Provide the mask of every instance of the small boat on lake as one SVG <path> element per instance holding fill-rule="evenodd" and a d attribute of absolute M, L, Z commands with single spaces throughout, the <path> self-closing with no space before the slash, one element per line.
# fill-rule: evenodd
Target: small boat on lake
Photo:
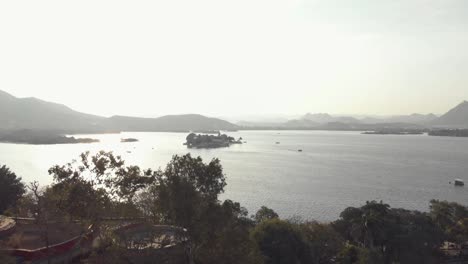
<path fill-rule="evenodd" d="M 464 186 L 464 181 L 461 179 L 455 179 L 454 181 L 454 185 L 457 186 Z"/>

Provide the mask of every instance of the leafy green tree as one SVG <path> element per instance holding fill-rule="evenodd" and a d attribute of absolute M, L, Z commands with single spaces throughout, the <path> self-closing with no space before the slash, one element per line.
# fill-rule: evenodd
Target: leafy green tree
<path fill-rule="evenodd" d="M 10 207 L 15 205 L 16 203 L 22 196 L 25 192 L 25 185 L 22 183 L 21 178 L 16 176 L 17 175 L 4 165 L 0 167 L 0 214 Z"/>
<path fill-rule="evenodd" d="M 201 157 L 192 158 L 190 154 L 187 154 L 182 156 L 175 155 L 165 168 L 164 175 L 168 183 L 172 183 L 180 181 L 185 181 L 191 184 L 195 189 L 198 192 L 205 198 L 213 201 L 217 199 L 219 194 L 223 193 L 226 185 L 225 176 L 219 159 L 213 159 L 205 165 Z"/>
<path fill-rule="evenodd" d="M 457 241 L 461 238 L 459 235 L 459 230 L 457 230 L 457 224 L 460 228 L 464 225 L 459 225 L 459 222 L 468 217 L 468 207 L 464 206 L 457 203 L 444 201 L 434 200 L 430 200 L 430 215 L 435 224 L 444 231 L 447 239 L 453 241 Z"/>
<path fill-rule="evenodd" d="M 370 250 L 365 248 L 359 247 L 352 245 L 346 245 L 339 253 L 337 257 L 337 263 L 344 264 L 379 264 L 384 263 L 383 257 L 381 253 L 375 250 Z"/>
<path fill-rule="evenodd" d="M 341 212 L 340 219 L 333 223 L 334 228 L 355 246 L 368 250 L 371 257 L 377 254 L 382 257 L 382 263 L 437 263 L 440 261 L 437 251 L 441 244 L 444 238 L 442 230 L 432 219 L 428 214 L 400 209 L 391 209 L 388 205 L 372 201 L 359 208 L 350 207 Z"/>
<path fill-rule="evenodd" d="M 360 253 L 361 248 L 358 247 L 353 245 L 347 245 L 347 246 L 343 248 L 341 252 L 339 252 L 337 260 L 338 260 L 338 263 L 346 264 L 350 264 L 359 263 Z"/>
<path fill-rule="evenodd" d="M 253 221 L 247 217 L 248 212 L 237 203 L 226 199 L 222 204 L 214 203 L 209 206 L 203 214 L 198 224 L 195 239 L 197 242 L 194 246 L 193 252 L 197 263 L 215 264 L 220 263 L 232 264 L 241 263 L 261 263 L 262 258 L 254 249 L 254 245 L 249 236 L 249 232 L 254 225 Z"/>
<path fill-rule="evenodd" d="M 299 229 L 294 225 L 288 222 L 277 219 L 270 219 L 262 222 L 255 227 L 251 234 L 251 238 L 255 243 L 257 249 L 264 258 L 264 264 L 271 264 L 310 263 L 310 258 L 307 245 L 304 240 Z"/>
<path fill-rule="evenodd" d="M 203 161 L 200 157 L 192 158 L 190 154 L 182 156 L 175 155 L 164 170 L 156 173 L 156 181 L 149 191 L 154 197 L 153 201 L 156 203 L 154 207 L 159 213 L 161 217 L 161 221 L 192 229 L 200 217 L 200 215 L 209 204 L 218 202 L 218 195 L 224 192 L 225 182 L 225 177 L 222 171 L 222 167 L 218 159 L 214 159 L 207 164 L 203 163 Z"/>
<path fill-rule="evenodd" d="M 91 157 L 89 152 L 81 153 L 79 161 L 75 160 L 62 166 L 57 165 L 49 168 L 49 174 L 53 176 L 55 183 L 72 182 L 79 180 L 87 183 L 91 186 L 96 189 L 100 188 L 106 191 L 109 196 L 114 199 L 130 201 L 134 196 L 136 192 L 154 181 L 155 177 L 153 173 L 150 169 L 143 171 L 137 166 L 125 166 L 125 162 L 120 156 L 116 156 L 111 152 L 101 151 Z"/>
<path fill-rule="evenodd" d="M 306 243 L 307 243 L 308 249 L 307 249 L 312 259 L 312 263 L 324 264 L 325 263 L 335 263 L 335 259 L 338 254 L 343 248 L 345 244 L 344 240 L 338 232 L 329 224 L 325 224 L 312 221 L 299 224 L 300 231 L 303 236 Z"/>
<path fill-rule="evenodd" d="M 49 174 L 53 175 L 54 179 L 54 184 L 49 188 L 45 194 L 49 201 L 55 204 L 56 208 L 65 213 L 72 219 L 77 219 L 88 220 L 95 222 L 104 216 L 111 216 L 116 210 L 121 212 L 131 210 L 135 213 L 136 206 L 133 203 L 134 197 L 137 192 L 155 181 L 155 173 L 151 170 L 142 170 L 136 166 L 125 166 L 125 163 L 120 156 L 116 156 L 111 152 L 100 151 L 96 154 L 91 156 L 89 152 L 81 153 L 79 161 L 75 160 L 63 166 L 56 165 L 49 169 Z"/>
<path fill-rule="evenodd" d="M 460 220 L 448 231 L 453 235 L 452 236 L 455 242 L 462 243 L 468 241 L 468 218 L 464 218 Z"/>
<path fill-rule="evenodd" d="M 393 216 L 393 236 L 387 245 L 385 254 L 387 257 L 388 261 L 397 261 L 401 263 L 440 263 L 440 258 L 438 251 L 444 240 L 444 236 L 443 232 L 432 220 L 428 214 L 415 211 L 411 211 L 403 209 L 392 209 L 391 213 Z"/>
<path fill-rule="evenodd" d="M 200 157 L 193 157 L 189 154 L 181 156 L 174 156 L 165 169 L 155 172 L 156 180 L 153 184 L 137 197 L 137 203 L 144 213 L 151 217 L 156 223 L 160 223 L 180 226 L 188 229 L 191 241 L 193 255 L 197 263 L 211 264 L 220 263 L 254 263 L 256 256 L 253 251 L 253 247 L 249 240 L 249 232 L 254 223 L 247 217 L 248 212 L 237 203 L 228 200 L 221 203 L 217 197 L 223 192 L 226 184 L 220 161 L 216 158 L 205 164 Z"/>
<path fill-rule="evenodd" d="M 375 201 L 366 202 L 366 204 L 360 208 L 347 208 L 340 214 L 340 218 L 335 224 L 336 228 L 341 231 L 344 237 L 354 241 L 359 245 L 364 247 L 373 249 L 375 247 L 379 247 L 379 250 L 383 250 L 386 243 L 391 235 L 391 230 L 392 226 L 391 221 L 390 208 L 388 204 L 379 203 Z"/>
<path fill-rule="evenodd" d="M 253 217 L 256 223 L 259 223 L 265 220 L 270 219 L 279 218 L 278 214 L 272 209 L 269 208 L 265 206 L 262 206 Z"/>
<path fill-rule="evenodd" d="M 142 215 L 146 218 L 151 222 L 155 224 L 167 223 L 165 221 L 167 213 L 162 211 L 162 206 L 159 199 L 161 188 L 157 185 L 151 185 L 146 188 L 141 192 L 137 193 L 135 199 L 135 204 Z"/>
<path fill-rule="evenodd" d="M 107 207 L 109 209 L 110 199 L 103 188 L 96 189 L 88 182 L 78 179 L 67 181 L 65 181 L 55 184 L 46 190 L 44 194 L 44 201 L 49 204 L 53 204 L 51 210 L 56 209 L 56 212 L 47 211 L 49 215 L 60 215 L 68 217 L 69 221 L 76 220 L 80 220 L 89 221 L 93 223 L 99 222 L 100 218 L 104 217 L 108 212 Z"/>

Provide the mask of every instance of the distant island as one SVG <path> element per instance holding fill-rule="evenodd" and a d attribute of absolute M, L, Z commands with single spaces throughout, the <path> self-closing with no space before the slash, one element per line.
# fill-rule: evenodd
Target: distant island
<path fill-rule="evenodd" d="M 99 139 L 85 138 L 76 138 L 72 136 L 67 136 L 51 131 L 40 131 L 24 130 L 20 130 L 0 135 L 0 142 L 13 143 L 29 144 L 38 145 L 63 144 L 93 143 L 99 142 Z"/>
<path fill-rule="evenodd" d="M 138 142 L 139 140 L 135 138 L 122 138 L 121 141 L 121 143 Z"/>
<path fill-rule="evenodd" d="M 431 130 L 428 134 L 428 135 L 433 136 L 440 136 L 459 137 L 468 137 L 468 129 L 440 129 L 438 130 Z"/>
<path fill-rule="evenodd" d="M 190 133 L 186 138 L 186 142 L 183 144 L 190 148 L 215 148 L 228 147 L 232 144 L 242 144 L 242 137 L 236 140 L 232 137 L 228 136 L 225 134 L 218 133 L 218 135 L 214 135 L 200 134 Z"/>
<path fill-rule="evenodd" d="M 424 134 L 425 131 L 424 130 L 414 129 L 409 130 L 401 129 L 383 129 L 379 130 L 371 131 L 366 131 L 361 134 L 374 135 L 419 135 Z"/>

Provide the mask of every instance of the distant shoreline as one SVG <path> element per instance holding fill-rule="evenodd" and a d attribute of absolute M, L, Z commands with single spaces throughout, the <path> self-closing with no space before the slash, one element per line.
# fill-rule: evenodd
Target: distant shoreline
<path fill-rule="evenodd" d="M 19 132 L 10 132 L 10 134 L 0 134 L 0 143 L 18 144 L 37 145 L 51 145 L 74 144 L 80 144 L 99 143 L 99 140 L 87 137 L 85 138 L 75 137 L 81 135 L 103 135 L 110 134 L 133 133 L 186 133 L 191 131 L 169 131 L 131 131 L 109 132 L 96 132 L 96 131 L 88 133 L 82 131 L 75 133 L 60 133 L 44 131 L 35 131 L 23 130 Z M 291 128 L 265 128 L 261 129 L 257 128 L 248 129 L 242 128 L 238 130 L 229 132 L 250 131 L 313 131 L 336 132 L 362 132 L 359 134 L 368 135 L 421 135 L 447 137 L 457 137 L 461 138 L 468 137 L 468 130 L 428 130 L 430 129 L 416 131 L 412 130 L 392 131 L 378 131 L 358 129 L 331 129 Z"/>
<path fill-rule="evenodd" d="M 100 141 L 101 140 L 90 138 L 83 138 L 67 137 L 63 136 L 65 137 L 60 137 L 52 139 L 39 139 L 15 141 L 11 140 L 6 140 L 2 139 L 1 138 L 0 143 L 14 144 L 35 145 L 55 145 L 76 144 L 82 144 L 99 143 Z"/>
<path fill-rule="evenodd" d="M 98 139 L 88 138 L 79 138 L 54 131 L 43 131 L 27 130 L 23 130 L 4 132 L 0 136 L 0 142 L 7 143 L 19 144 L 42 145 L 70 144 L 96 143 L 100 141 Z"/>

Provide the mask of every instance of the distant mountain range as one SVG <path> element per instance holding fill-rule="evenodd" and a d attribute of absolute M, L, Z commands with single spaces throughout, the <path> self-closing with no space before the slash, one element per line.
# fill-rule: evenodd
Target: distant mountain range
<path fill-rule="evenodd" d="M 109 132 L 132 131 L 164 131 L 183 132 L 201 130 L 237 130 L 238 126 L 226 121 L 215 118 L 211 118 L 196 114 L 178 115 L 170 115 L 157 118 L 145 118 L 118 116 L 114 116 L 109 118 L 77 112 L 64 105 L 48 102 L 35 98 L 18 98 L 0 90 L 0 130 L 6 131 L 23 130 L 60 131 L 64 133 L 96 133 Z"/>
<path fill-rule="evenodd" d="M 415 114 L 407 115 L 402 115 L 394 116 L 383 118 L 372 118 L 368 117 L 360 120 L 361 122 L 366 123 L 410 123 L 414 124 L 427 125 L 438 118 L 435 114 L 426 114 L 428 115 L 413 113 Z"/>
<path fill-rule="evenodd" d="M 269 123 L 269 124 L 258 122 L 241 122 L 237 124 L 249 129 L 257 127 L 262 128 L 271 127 L 279 129 L 319 129 L 342 130 L 366 130 L 371 129 L 394 128 L 416 129 L 423 128 L 435 128 L 439 127 L 452 128 L 468 128 L 468 102 L 465 101 L 445 114 L 439 117 L 434 114 L 419 114 L 415 113 L 410 115 L 402 115 L 386 117 L 368 117 L 358 118 L 350 116 L 333 116 L 327 113 L 308 113 L 299 118 L 290 120 L 282 123 Z"/>
<path fill-rule="evenodd" d="M 241 122 L 237 125 L 224 120 L 195 114 L 179 115 L 169 115 L 156 118 L 146 118 L 123 116 L 114 116 L 110 118 L 78 112 L 64 105 L 45 101 L 35 98 L 18 98 L 0 90 L 0 131 L 30 130 L 37 131 L 52 131 L 71 134 L 82 133 L 98 133 L 128 131 L 146 131 L 151 132 L 164 131 L 179 132 L 225 130 L 252 129 L 318 129 L 341 130 L 365 130 L 383 128 L 428 128 L 435 127 L 468 128 L 468 102 L 463 102 L 440 117 L 433 114 L 424 115 L 418 114 L 395 116 L 384 118 L 375 118 L 371 117 L 357 118 L 350 116 L 333 116 L 326 113 L 312 114 L 308 113 L 299 118 L 280 123 L 264 122 Z"/>
<path fill-rule="evenodd" d="M 412 128 L 410 129 L 422 128 L 430 125 L 433 120 L 437 119 L 437 116 L 432 114 L 426 115 L 414 114 L 406 116 L 396 116 L 385 118 L 379 118 L 367 117 L 359 119 L 351 116 L 333 116 L 326 113 L 313 114 L 309 113 L 298 119 L 293 119 L 283 123 L 269 124 L 267 125 L 280 129 L 302 129 L 347 130 L 364 130 L 380 128 Z M 246 127 L 265 127 L 266 124 L 262 123 L 248 123 L 245 122 L 237 124 Z"/>
<path fill-rule="evenodd" d="M 367 117 L 359 119 L 351 116 L 333 116 L 326 113 L 322 113 L 314 114 L 308 113 L 298 120 L 293 120 L 292 123 L 303 122 L 304 124 L 315 125 L 321 125 L 331 123 L 356 124 L 380 124 L 399 123 L 403 123 L 419 125 L 427 125 L 438 118 L 436 115 L 432 114 L 425 115 L 421 114 L 401 115 L 397 116 L 374 118 L 376 117 Z"/>
<path fill-rule="evenodd" d="M 352 123 L 359 123 L 361 122 L 357 119 L 353 117 L 347 116 L 332 116 L 326 113 L 319 113 L 315 114 L 307 113 L 300 119 L 314 122 L 320 124 L 331 123 L 331 122 Z"/>

